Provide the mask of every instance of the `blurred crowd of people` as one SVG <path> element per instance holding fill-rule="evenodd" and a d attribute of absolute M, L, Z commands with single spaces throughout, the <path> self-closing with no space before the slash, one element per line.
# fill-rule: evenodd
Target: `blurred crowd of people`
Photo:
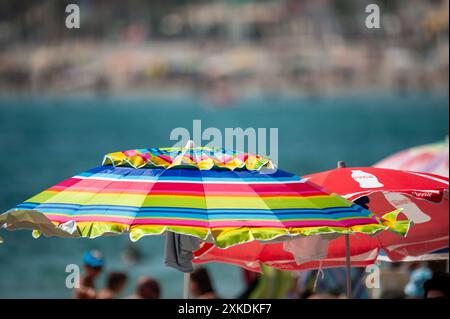
<path fill-rule="evenodd" d="M 106 284 L 104 288 L 98 289 L 96 282 L 98 278 L 104 269 L 104 260 L 100 252 L 93 250 L 85 253 L 83 260 L 84 268 L 84 273 L 79 286 L 75 291 L 74 298 L 81 299 L 115 299 L 119 297 L 126 287 L 128 280 L 127 274 L 123 272 L 109 272 L 107 275 Z M 126 298 L 135 299 L 158 299 L 161 295 L 161 289 L 158 281 L 150 277 L 142 277 L 137 280 L 135 291 L 134 293 Z"/>
<path fill-rule="evenodd" d="M 262 274 L 242 269 L 244 290 L 234 298 L 241 299 L 272 298 L 307 299 L 341 299 L 346 298 L 346 278 L 345 269 L 341 268 L 295 272 L 283 272 L 265 267 Z M 364 268 L 353 268 L 351 273 L 352 291 L 352 298 L 359 299 L 379 298 L 384 299 L 449 298 L 449 273 L 442 269 L 443 262 L 414 262 L 412 263 L 394 263 L 380 272 L 381 286 L 374 290 L 375 294 L 365 285 L 366 275 Z M 118 298 L 135 299 L 157 299 L 162 298 L 162 288 L 158 280 L 149 276 L 140 277 L 135 284 L 134 293 L 128 296 L 122 296 L 128 282 L 127 273 L 114 271 L 107 273 L 106 282 L 103 288 L 98 288 L 97 282 L 104 269 L 105 263 L 100 251 L 93 250 L 85 253 L 83 260 L 84 270 L 79 287 L 75 290 L 74 297 L 78 299 L 114 299 Z M 190 275 L 190 297 L 200 299 L 215 299 L 221 297 L 214 287 L 211 276 L 206 267 L 197 267 Z"/>
<path fill-rule="evenodd" d="M 102 288 L 98 288 L 97 282 L 99 277 L 104 270 L 105 263 L 101 253 L 98 251 L 94 250 L 85 253 L 83 259 L 84 273 L 80 281 L 79 287 L 75 289 L 74 296 L 77 299 L 114 299 L 123 297 L 127 299 L 159 299 L 162 295 L 162 290 L 159 282 L 154 278 L 146 276 L 139 277 L 135 285 L 134 293 L 128 296 L 121 296 L 128 283 L 128 277 L 126 273 L 113 271 L 108 273 L 106 279 L 106 285 Z M 191 274 L 190 287 L 191 294 L 194 298 L 207 299 L 213 299 L 217 298 L 214 288 L 207 269 L 203 268 L 198 268 Z"/>
<path fill-rule="evenodd" d="M 432 262 L 421 262 L 389 263 L 382 266 L 379 275 L 379 287 L 375 286 L 370 288 L 367 285 L 367 274 L 364 268 L 352 268 L 351 277 L 352 289 L 352 298 L 359 299 L 406 299 L 429 298 L 448 298 L 449 294 L 448 286 L 449 282 L 448 272 L 445 272 L 443 261 L 434 261 Z M 307 271 L 299 273 L 295 278 L 294 288 L 290 293 L 301 298 L 325 299 L 334 298 L 346 298 L 346 276 L 345 269 L 341 268 L 331 268 L 331 269 Z M 320 272 L 323 272 L 322 277 L 320 277 Z"/>
<path fill-rule="evenodd" d="M 380 1 L 381 29 L 370 29 L 365 26 L 367 1 L 304 0 L 300 1 L 291 0 L 233 3 L 224 1 L 202 2 L 173 2 L 157 5 L 135 0 L 132 5 L 120 1 L 80 3 L 81 25 L 80 30 L 70 30 L 64 27 L 64 2 L 46 0 L 9 7 L 2 3 L 3 16 L 0 26 L 0 92 L 51 93 L 95 92 L 102 94 L 132 92 L 213 92 L 213 98 L 227 99 L 231 96 L 256 93 L 300 93 L 313 94 L 353 90 L 391 90 L 403 92 L 446 90 L 448 83 L 448 1 L 434 0 L 406 1 Z"/>

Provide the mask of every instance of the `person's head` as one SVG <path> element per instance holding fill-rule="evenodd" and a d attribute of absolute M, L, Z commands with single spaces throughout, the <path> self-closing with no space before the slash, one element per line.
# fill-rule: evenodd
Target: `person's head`
<path fill-rule="evenodd" d="M 195 270 L 195 271 L 191 273 L 190 278 L 191 276 L 191 290 L 193 295 L 196 296 L 200 296 L 204 294 L 210 293 L 214 293 L 214 291 L 211 280 L 208 273 L 207 269 L 205 268 L 200 267 Z"/>
<path fill-rule="evenodd" d="M 161 291 L 159 283 L 154 279 L 149 277 L 141 277 L 138 281 L 137 286 L 136 293 L 139 298 L 146 299 L 159 299 L 160 297 Z"/>
<path fill-rule="evenodd" d="M 449 298 L 449 277 L 448 273 L 435 273 L 431 279 L 427 280 L 424 284 L 424 298 Z"/>
<path fill-rule="evenodd" d="M 83 257 L 83 261 L 86 271 L 88 277 L 97 277 L 100 273 L 102 270 L 104 265 L 104 261 L 100 252 L 96 250 L 91 250 L 93 251 L 86 252 Z"/>
<path fill-rule="evenodd" d="M 127 276 L 125 273 L 119 272 L 112 272 L 108 274 L 107 283 L 107 288 L 114 292 L 118 293 L 124 289 L 127 280 Z"/>
<path fill-rule="evenodd" d="M 406 286 L 405 285 L 404 291 L 405 295 L 410 298 L 420 298 L 422 297 L 424 293 L 423 286 L 425 282 L 426 281 L 432 277 L 432 271 L 427 268 L 423 267 L 415 269 L 411 272 L 410 279 Z"/>
<path fill-rule="evenodd" d="M 422 262 L 413 262 L 408 265 L 408 269 L 411 273 L 412 272 L 417 269 L 424 267 L 427 267 L 425 266 L 427 265 Z"/>

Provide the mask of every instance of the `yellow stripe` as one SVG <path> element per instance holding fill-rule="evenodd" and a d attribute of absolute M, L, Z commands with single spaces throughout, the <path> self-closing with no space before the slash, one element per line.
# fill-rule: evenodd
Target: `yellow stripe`
<path fill-rule="evenodd" d="M 192 196 L 158 195 L 128 194 L 101 194 L 86 192 L 75 192 L 67 191 L 61 192 L 49 191 L 45 191 L 27 200 L 27 202 L 50 203 L 75 204 L 90 205 L 121 205 L 139 207 L 178 207 L 212 209 L 228 208 L 259 209 L 278 209 L 301 208 L 310 208 L 323 209 L 333 207 L 350 207 L 352 203 L 342 198 L 335 195 L 325 195 L 306 197 L 262 197 L 224 196 L 208 196 L 204 197 Z"/>

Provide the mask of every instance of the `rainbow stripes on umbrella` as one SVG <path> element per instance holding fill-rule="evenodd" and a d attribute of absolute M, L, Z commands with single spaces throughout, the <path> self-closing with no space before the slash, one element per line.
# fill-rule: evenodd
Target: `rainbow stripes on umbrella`
<path fill-rule="evenodd" d="M 135 168 L 116 160 L 115 164 L 124 166 L 103 165 L 72 177 L 34 196 L 7 213 L 0 216 L 0 224 L 7 228 L 23 227 L 38 229 L 46 235 L 54 235 L 50 226 L 45 224 L 40 215 L 44 216 L 60 235 L 64 230 L 73 236 L 92 237 L 129 232 L 131 240 L 136 240 L 145 235 L 160 234 L 167 230 L 199 237 L 204 240 L 211 241 L 223 248 L 257 239 L 263 241 L 270 240 L 283 236 L 293 236 L 329 233 L 343 233 L 358 232 L 373 234 L 381 230 L 389 229 L 405 233 L 410 223 L 396 220 L 396 214 L 391 214 L 387 220 L 380 220 L 370 212 L 335 194 L 329 194 L 319 187 L 293 174 L 278 169 L 266 172 L 238 168 L 233 170 L 221 169 L 202 170 L 197 168 Z M 32 223 L 39 217 L 41 223 Z M 185 163 L 177 162 L 182 167 Z"/>

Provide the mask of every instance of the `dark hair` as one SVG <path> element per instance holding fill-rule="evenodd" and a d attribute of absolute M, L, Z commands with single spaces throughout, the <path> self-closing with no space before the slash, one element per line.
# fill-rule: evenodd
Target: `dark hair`
<path fill-rule="evenodd" d="M 137 293 L 141 298 L 148 299 L 159 299 L 160 297 L 161 291 L 159 283 L 154 279 L 149 277 L 143 277 L 138 280 L 137 289 Z"/>
<path fill-rule="evenodd" d="M 427 280 L 424 284 L 424 298 L 428 298 L 428 293 L 433 290 L 437 290 L 442 292 L 444 294 L 443 298 L 448 298 L 449 296 L 449 274 L 447 273 L 435 273 L 431 279 Z"/>
<path fill-rule="evenodd" d="M 108 274 L 107 283 L 107 287 L 110 289 L 114 290 L 122 283 L 126 281 L 127 280 L 127 276 L 125 273 L 119 272 L 111 272 Z"/>
<path fill-rule="evenodd" d="M 211 292 L 214 293 L 214 291 L 210 277 L 206 268 L 201 267 L 194 270 L 195 271 L 191 273 L 191 280 L 197 284 L 198 288 L 202 294 L 209 293 Z"/>
<path fill-rule="evenodd" d="M 83 266 L 87 269 L 89 269 L 94 270 L 99 272 L 103 270 L 103 266 L 99 265 L 100 266 L 93 266 L 86 264 Z"/>

